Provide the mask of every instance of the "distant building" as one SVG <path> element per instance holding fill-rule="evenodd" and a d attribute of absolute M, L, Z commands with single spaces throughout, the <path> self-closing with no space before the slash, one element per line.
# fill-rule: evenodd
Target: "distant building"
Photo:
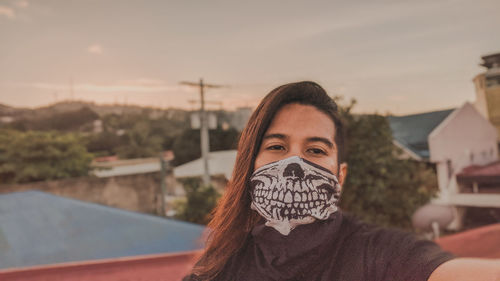
<path fill-rule="evenodd" d="M 453 228 L 460 228 L 463 211 L 463 207 L 481 207 L 500 208 L 500 184 L 493 189 L 499 192 L 487 193 L 466 193 L 457 180 L 457 175 L 462 174 L 472 166 L 480 167 L 494 163 L 498 160 L 497 131 L 493 125 L 484 118 L 472 104 L 466 102 L 462 107 L 452 110 L 446 110 L 403 116 L 389 116 L 388 118 L 396 146 L 402 148 L 405 153 L 406 157 L 435 164 L 436 168 L 439 190 L 438 198 L 434 199 L 435 204 L 449 205 L 455 207 L 457 220 L 449 227 Z M 500 172 L 496 175 L 500 176 Z"/>
<path fill-rule="evenodd" d="M 14 121 L 14 117 L 10 116 L 1 116 L 0 118 L 0 122 L 3 123 L 12 123 Z"/>
<path fill-rule="evenodd" d="M 156 156 L 151 158 L 124 159 L 122 160 L 117 159 L 115 160 L 106 162 L 102 161 L 96 161 L 92 164 L 93 168 L 92 174 L 98 177 L 109 177 L 129 175 L 133 175 L 146 173 L 159 172 L 161 168 L 160 161 Z M 106 157 L 112 159 L 115 157 Z M 102 160 L 100 158 L 96 160 Z"/>
<path fill-rule="evenodd" d="M 458 187 L 457 178 L 456 176 L 469 166 L 481 166 L 490 164 L 498 160 L 497 133 L 496 129 L 470 104 L 466 103 L 460 108 L 456 110 L 433 131 L 429 136 L 429 143 L 431 158 L 431 162 L 436 163 L 438 178 L 440 189 L 440 199 L 444 202 L 448 202 L 454 205 L 477 207 L 500 207 L 500 194 L 496 195 L 490 194 L 474 194 L 473 196 L 462 194 Z"/>
<path fill-rule="evenodd" d="M 482 57 L 483 62 L 480 64 L 486 68 L 485 72 L 477 75 L 473 80 L 476 92 L 476 100 L 475 105 L 479 112 L 495 126 L 500 138 L 500 52 L 495 54 L 487 55 Z"/>
<path fill-rule="evenodd" d="M 103 132 L 103 124 L 102 120 L 98 119 L 97 119 L 93 121 L 93 133 L 97 133 L 96 134 Z"/>
<path fill-rule="evenodd" d="M 109 177 L 118 176 L 139 174 L 157 172 L 161 171 L 161 165 L 159 157 L 142 158 L 130 159 L 120 159 L 116 156 L 107 156 L 105 157 L 100 157 L 95 159 L 92 165 L 94 169 L 92 172 L 94 176 L 101 177 Z M 173 151 L 164 151 L 163 154 L 163 158 L 168 161 L 173 160 L 174 156 Z"/>

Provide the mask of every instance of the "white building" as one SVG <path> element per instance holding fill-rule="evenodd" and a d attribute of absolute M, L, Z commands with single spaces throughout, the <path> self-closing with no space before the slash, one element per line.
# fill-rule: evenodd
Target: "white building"
<path fill-rule="evenodd" d="M 436 165 L 439 193 L 433 204 L 454 206 L 457 218 L 449 228 L 460 228 L 463 207 L 485 207 L 500 208 L 500 193 L 469 193 L 460 186 L 457 176 L 462 174 L 462 179 L 468 177 L 463 173 L 472 166 L 477 167 L 494 164 L 498 159 L 497 132 L 495 127 L 470 103 L 465 103 L 462 107 L 452 110 L 445 110 L 405 116 L 392 116 L 388 117 L 393 133 L 395 144 L 403 149 L 408 157 L 421 161 L 428 161 Z"/>

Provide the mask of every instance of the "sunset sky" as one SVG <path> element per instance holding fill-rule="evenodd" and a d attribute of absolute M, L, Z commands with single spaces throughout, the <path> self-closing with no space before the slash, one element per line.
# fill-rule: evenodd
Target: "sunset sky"
<path fill-rule="evenodd" d="M 222 102 L 225 108 L 230 109 L 240 106 L 255 106 L 262 97 L 273 88 L 283 83 L 301 80 L 316 80 L 332 95 L 341 95 L 348 99 L 355 98 L 358 102 L 354 111 L 404 114 L 455 107 L 475 99 L 472 77 L 484 70 L 478 64 L 482 55 L 500 52 L 500 0 L 352 1 L 254 1 L 78 0 L 0 0 L 0 103 L 13 106 L 34 107 L 72 98 L 100 103 L 122 103 L 169 107 L 194 108 L 187 100 L 199 98 L 197 89 L 179 85 L 180 81 L 196 81 L 202 76 L 207 83 L 228 85 L 224 88 L 207 90 L 207 100 Z"/>

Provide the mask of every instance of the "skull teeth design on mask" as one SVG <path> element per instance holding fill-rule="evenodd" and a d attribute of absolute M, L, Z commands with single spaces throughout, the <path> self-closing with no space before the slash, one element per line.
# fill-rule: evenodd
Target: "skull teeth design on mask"
<path fill-rule="evenodd" d="M 336 211 L 340 193 L 340 187 L 336 176 L 325 168 L 308 161 L 297 156 L 294 156 L 289 158 L 275 162 L 270 163 L 261 167 L 254 172 L 250 181 L 252 194 L 252 208 L 267 220 L 266 225 L 273 227 L 283 235 L 288 235 L 290 231 L 298 225 L 310 223 L 316 219 L 323 220 L 328 219 L 330 215 Z"/>

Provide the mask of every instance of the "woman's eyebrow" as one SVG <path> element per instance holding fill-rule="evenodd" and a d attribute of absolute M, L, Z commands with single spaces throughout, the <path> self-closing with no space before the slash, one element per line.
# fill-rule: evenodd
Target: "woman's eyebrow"
<path fill-rule="evenodd" d="M 277 138 L 283 140 L 284 140 L 288 137 L 286 135 L 282 134 L 274 133 L 276 134 L 268 134 L 264 135 L 263 140 L 265 140 L 273 138 Z"/>
<path fill-rule="evenodd" d="M 322 137 L 310 137 L 305 140 L 308 142 L 321 142 L 328 146 L 330 149 L 334 147 L 334 145 L 329 139 Z"/>

